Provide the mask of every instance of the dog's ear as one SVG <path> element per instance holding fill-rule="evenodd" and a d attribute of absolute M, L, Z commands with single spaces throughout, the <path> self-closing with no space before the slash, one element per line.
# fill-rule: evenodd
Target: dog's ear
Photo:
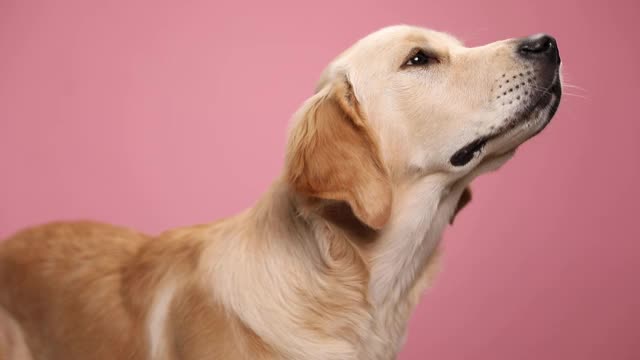
<path fill-rule="evenodd" d="M 466 187 L 463 191 L 458 201 L 458 203 L 454 212 L 450 220 L 450 224 L 453 224 L 455 218 L 460 211 L 470 202 L 472 198 L 472 194 L 470 188 Z"/>
<path fill-rule="evenodd" d="M 380 156 L 378 144 L 364 117 L 349 81 L 343 77 L 328 84 L 312 98 L 307 103 L 299 113 L 291 133 L 288 146 L 285 176 L 291 187 L 297 192 L 313 199 L 343 201 L 347 203 L 356 217 L 362 222 L 373 229 L 380 229 L 386 224 L 390 216 L 392 199 L 392 193 L 389 176 Z"/>

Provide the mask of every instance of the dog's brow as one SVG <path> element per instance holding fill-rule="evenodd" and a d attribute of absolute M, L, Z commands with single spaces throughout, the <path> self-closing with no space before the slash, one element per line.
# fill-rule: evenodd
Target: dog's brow
<path fill-rule="evenodd" d="M 421 34 L 407 34 L 405 40 L 407 41 L 418 44 L 424 44 L 429 42 L 427 37 Z"/>

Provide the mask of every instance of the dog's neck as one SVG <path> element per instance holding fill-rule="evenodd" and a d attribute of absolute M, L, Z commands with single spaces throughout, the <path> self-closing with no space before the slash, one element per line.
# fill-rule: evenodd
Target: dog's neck
<path fill-rule="evenodd" d="M 394 199 L 390 221 L 382 230 L 376 231 L 359 222 L 345 203 L 327 203 L 310 206 L 289 190 L 284 182 L 277 182 L 262 203 L 271 204 L 266 208 L 256 213 L 265 225 L 271 219 L 280 219 L 284 217 L 267 215 L 284 211 L 298 216 L 287 218 L 291 223 L 280 228 L 290 227 L 303 236 L 286 236 L 300 239 L 299 246 L 324 255 L 326 264 L 331 264 L 331 250 L 344 245 L 366 268 L 366 284 L 364 296 L 371 307 L 374 322 L 380 322 L 379 327 L 393 327 L 397 337 L 403 334 L 409 314 L 418 299 L 413 296 L 409 302 L 410 293 L 415 292 L 421 293 L 423 289 L 415 289 L 415 285 L 421 277 L 438 244 L 443 230 L 448 223 L 467 182 L 463 181 L 448 185 L 439 174 L 416 179 L 409 184 L 398 187 Z M 344 269 L 327 269 L 339 275 Z M 400 307 L 405 310 L 401 316 L 397 311 Z"/>
<path fill-rule="evenodd" d="M 419 177 L 395 189 L 391 216 L 389 221 L 384 228 L 378 231 L 371 229 L 357 219 L 346 203 L 338 202 L 325 202 L 319 205 L 308 206 L 304 201 L 292 200 L 295 211 L 310 229 L 316 229 L 312 232 L 316 243 L 325 243 L 328 236 L 337 236 L 348 241 L 349 245 L 354 247 L 367 265 L 370 275 L 368 287 L 368 298 L 372 305 L 379 305 L 396 302 L 411 289 L 415 281 L 421 274 L 430 256 L 437 247 L 443 231 L 453 215 L 461 195 L 472 178 L 465 178 L 448 184 L 440 173 L 429 176 Z M 296 195 L 284 192 L 280 194 L 292 199 L 296 199 Z"/>
<path fill-rule="evenodd" d="M 430 256 L 437 247 L 443 230 L 449 222 L 464 186 L 459 186 L 453 189 L 446 185 L 436 175 L 420 179 L 400 193 L 395 194 L 392 213 L 389 223 L 380 232 L 378 237 L 368 253 L 371 275 L 369 287 L 369 296 L 372 303 L 378 306 L 387 305 L 393 306 L 403 299 L 413 287 L 415 282 L 421 275 Z"/>
<path fill-rule="evenodd" d="M 395 189 L 391 218 L 382 230 L 376 232 L 358 221 L 345 203 L 330 203 L 312 210 L 293 201 L 298 207 L 296 211 L 307 226 L 320 249 L 339 246 L 349 246 L 353 254 L 360 258 L 366 269 L 366 284 L 363 290 L 371 318 L 363 343 L 369 344 L 367 348 L 363 347 L 359 349 L 362 358 L 383 358 L 392 357 L 402 344 L 410 314 L 419 301 L 420 295 L 428 284 L 425 274 L 431 266 L 443 230 L 449 222 L 464 188 L 469 183 L 466 179 L 448 185 L 440 174 L 418 178 Z M 334 273 L 342 273 L 344 269 L 328 269 Z M 291 199 L 296 195 L 288 194 Z M 371 344 L 379 344 L 377 348 Z"/>
<path fill-rule="evenodd" d="M 437 175 L 424 176 L 396 190 L 390 221 L 379 231 L 363 228 L 341 214 L 346 209 L 338 207 L 334 217 L 300 204 L 299 198 L 284 181 L 277 181 L 272 188 L 254 207 L 215 231 L 229 234 L 234 239 L 206 251 L 204 264 L 212 275 L 218 300 L 239 314 L 248 315 L 242 321 L 268 343 L 298 359 L 345 358 L 365 351 L 361 358 L 390 358 L 401 345 L 409 316 L 426 284 L 425 268 L 432 259 L 443 231 L 452 216 L 463 190 L 473 178 L 486 170 L 478 169 L 456 181 L 447 182 Z M 254 309 L 256 296 L 261 297 L 261 310 L 286 306 L 289 318 L 273 317 L 280 313 Z M 330 347 L 316 343 L 318 332 L 333 339 Z M 380 344 L 377 349 L 356 345 L 365 344 Z M 310 329 L 307 316 L 317 317 Z M 237 264 L 243 262 L 242 272 Z M 283 326 L 270 326 L 277 322 Z"/>

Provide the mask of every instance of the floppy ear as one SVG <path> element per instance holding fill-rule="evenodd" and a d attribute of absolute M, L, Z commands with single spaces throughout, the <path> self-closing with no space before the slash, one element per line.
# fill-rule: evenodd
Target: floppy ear
<path fill-rule="evenodd" d="M 348 203 L 353 213 L 361 222 L 374 229 L 380 229 L 386 224 L 390 216 L 392 199 L 392 192 L 389 177 L 380 157 L 377 141 L 365 120 L 351 86 L 347 79 L 343 78 L 329 84 L 312 98 L 300 115 L 295 126 L 292 130 L 287 153 L 286 178 L 291 187 L 299 193 L 317 199 L 343 201 Z"/>
<path fill-rule="evenodd" d="M 458 203 L 450 220 L 450 224 L 453 224 L 455 218 L 460 211 L 470 202 L 472 198 L 472 194 L 470 188 L 466 187 L 463 191 L 458 201 Z"/>

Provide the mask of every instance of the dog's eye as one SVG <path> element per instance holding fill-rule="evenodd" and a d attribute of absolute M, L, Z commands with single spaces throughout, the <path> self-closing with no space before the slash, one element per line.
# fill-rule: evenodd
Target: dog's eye
<path fill-rule="evenodd" d="M 421 49 L 420 51 L 419 51 L 413 55 L 406 61 L 405 66 L 421 66 L 429 64 L 433 59 L 422 51 Z"/>

